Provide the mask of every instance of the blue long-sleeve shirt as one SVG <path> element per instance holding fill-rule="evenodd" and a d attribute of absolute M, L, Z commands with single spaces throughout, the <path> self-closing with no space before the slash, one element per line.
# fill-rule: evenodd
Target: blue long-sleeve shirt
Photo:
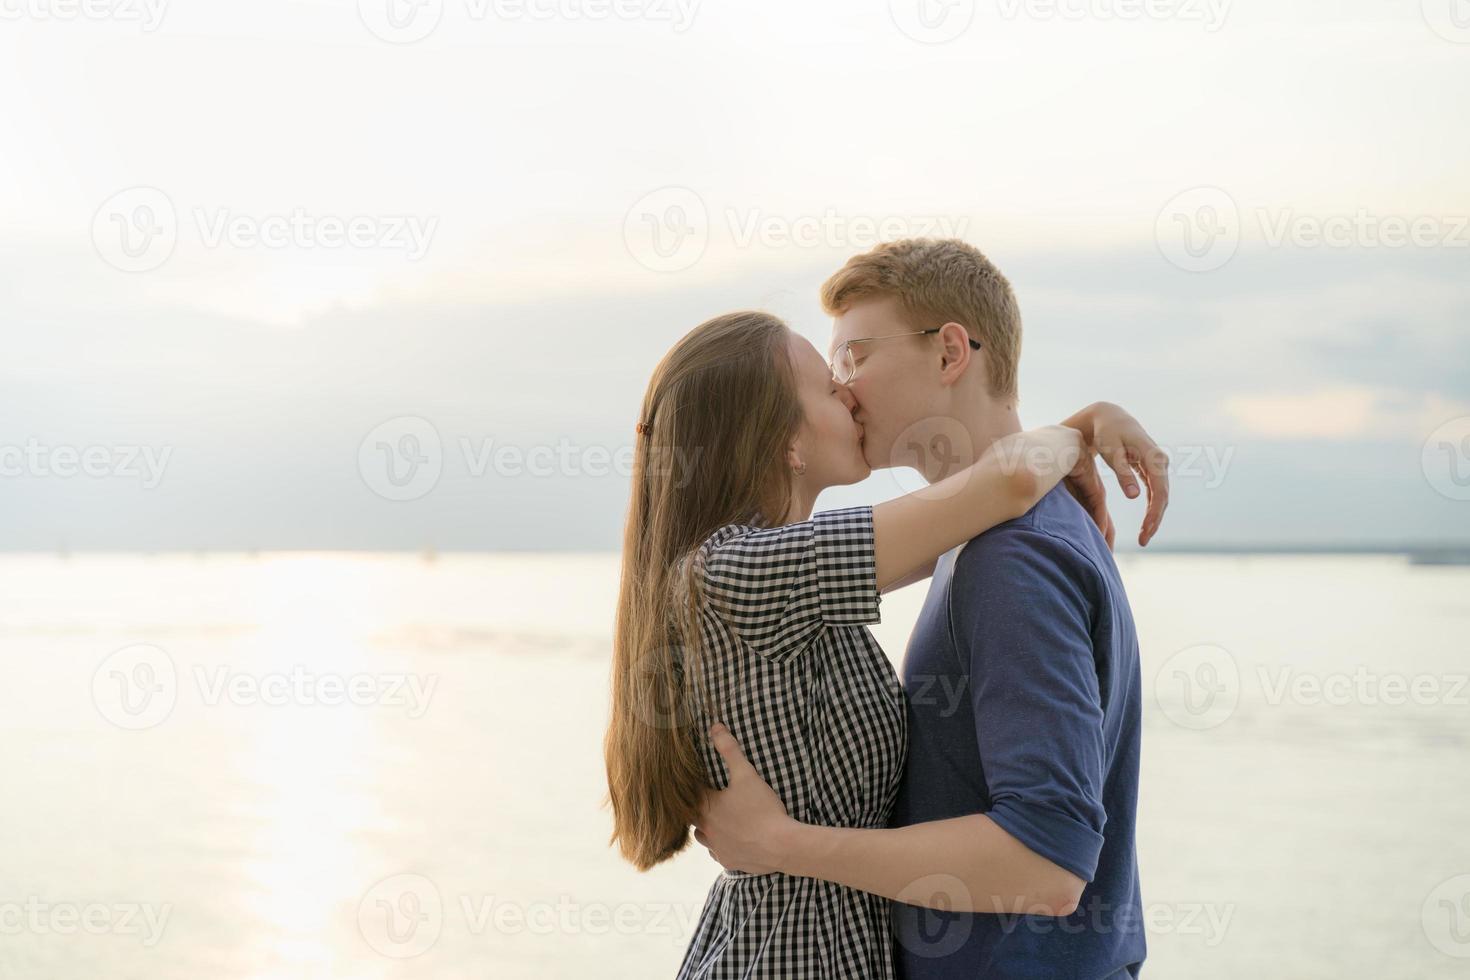
<path fill-rule="evenodd" d="M 1101 534 L 1064 488 L 1058 487 L 1023 517 L 992 529 L 940 559 L 901 671 L 910 726 L 907 765 L 892 823 L 897 826 L 983 812 L 1028 848 L 1088 882 L 1076 913 L 1065 918 L 944 912 L 895 903 L 894 914 L 900 976 L 918 980 L 1029 978 L 1097 980 L 1137 976 L 1146 951 L 1134 836 L 1139 766 L 1141 691 L 1138 645 L 1131 613 L 1115 563 Z M 957 887 L 955 882 L 936 881 L 935 890 Z"/>

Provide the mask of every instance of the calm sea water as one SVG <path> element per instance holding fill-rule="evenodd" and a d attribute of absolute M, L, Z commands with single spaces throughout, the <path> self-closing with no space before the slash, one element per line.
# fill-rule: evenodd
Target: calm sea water
<path fill-rule="evenodd" d="M 615 556 L 225 556 L 0 557 L 0 644 L 6 792 L 0 811 L 0 976 L 30 978 L 467 978 L 672 976 L 716 868 L 700 848 L 641 876 L 608 850 L 600 753 Z M 1141 632 L 1147 697 L 1140 840 L 1152 977 L 1465 977 L 1470 959 L 1470 568 L 1416 568 L 1394 558 L 1196 557 L 1147 555 L 1120 559 Z M 887 597 L 879 638 L 897 663 L 923 592 L 920 586 Z"/>

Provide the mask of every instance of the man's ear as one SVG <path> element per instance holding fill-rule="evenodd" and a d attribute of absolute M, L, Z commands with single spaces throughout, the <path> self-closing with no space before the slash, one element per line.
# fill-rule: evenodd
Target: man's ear
<path fill-rule="evenodd" d="M 941 327 L 938 336 L 941 342 L 941 381 L 945 384 L 951 384 L 958 380 L 969 366 L 973 352 L 969 343 L 969 335 L 964 326 L 951 320 Z"/>

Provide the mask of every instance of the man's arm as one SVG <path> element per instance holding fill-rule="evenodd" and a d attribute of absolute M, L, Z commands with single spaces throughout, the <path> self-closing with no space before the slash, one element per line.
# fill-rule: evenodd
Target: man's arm
<path fill-rule="evenodd" d="M 805 824 L 790 818 L 778 797 L 761 778 L 726 727 L 716 723 L 709 733 L 729 772 L 728 788 L 707 797 L 695 836 L 725 868 L 762 874 L 774 871 L 824 879 L 903 902 L 954 911 L 1064 916 L 1074 911 L 1086 882 L 1027 848 L 983 813 L 889 829 L 854 829 Z"/>
<path fill-rule="evenodd" d="M 953 911 L 1064 916 L 1075 911 L 1086 882 L 1032 851 L 982 813 L 967 816 L 891 829 L 845 829 L 793 823 L 780 847 L 787 853 L 780 870 L 793 875 L 820 878 L 903 902 Z"/>

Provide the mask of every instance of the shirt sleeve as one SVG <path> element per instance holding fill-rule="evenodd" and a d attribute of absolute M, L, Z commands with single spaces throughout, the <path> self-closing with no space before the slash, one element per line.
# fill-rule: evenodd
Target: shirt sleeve
<path fill-rule="evenodd" d="M 714 535 L 704 548 L 702 581 L 706 603 L 730 625 L 742 640 L 762 655 L 780 661 L 807 647 L 823 626 L 856 626 L 880 621 L 871 506 L 824 511 L 807 521 L 769 529 L 729 528 Z"/>
<path fill-rule="evenodd" d="M 980 758 L 991 801 L 990 818 L 1029 849 L 1086 881 L 1093 880 L 1102 846 L 1106 814 L 1102 801 L 1105 761 L 1103 714 L 1090 624 L 1099 586 L 1096 569 L 1066 542 L 1040 532 L 1019 529 L 976 539 L 960 553 L 951 583 L 950 620 L 955 648 L 968 674 Z"/>

